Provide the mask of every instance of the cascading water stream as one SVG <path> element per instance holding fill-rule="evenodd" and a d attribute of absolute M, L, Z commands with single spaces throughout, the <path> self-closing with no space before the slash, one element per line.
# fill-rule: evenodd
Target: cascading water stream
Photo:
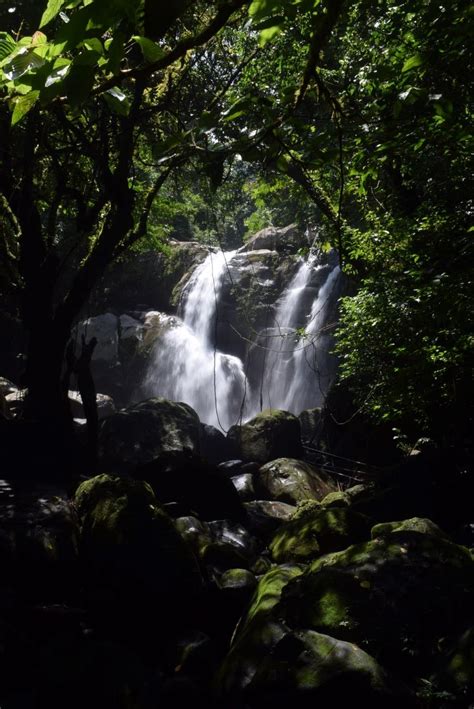
<path fill-rule="evenodd" d="M 321 287 L 317 289 L 308 314 L 307 294 L 318 273 L 329 269 L 327 265 L 317 264 L 315 255 L 310 255 L 307 261 L 302 261 L 295 275 L 280 300 L 275 317 L 275 327 L 263 332 L 259 344 L 266 350 L 257 401 L 257 392 L 254 392 L 252 410 L 255 415 L 261 407 L 287 410 L 298 414 L 304 409 L 320 405 L 325 392 L 328 387 L 331 373 L 328 364 L 327 337 L 321 332 L 328 310 L 329 301 L 333 302 L 336 288 L 340 275 L 340 270 L 337 266 L 332 269 Z"/>
<path fill-rule="evenodd" d="M 194 408 L 202 421 L 226 430 L 238 420 L 247 382 L 242 362 L 237 357 L 219 352 L 214 347 L 213 329 L 220 292 L 228 264 L 235 252 L 211 252 L 204 262 L 197 267 L 184 289 L 182 310 L 183 320 L 168 316 L 163 316 L 165 331 L 155 349 L 154 363 L 148 375 L 146 386 L 150 392 L 172 400 L 185 402 Z"/>
<path fill-rule="evenodd" d="M 181 318 L 161 315 L 162 332 L 156 344 L 153 365 L 150 369 L 145 386 L 147 393 L 187 403 L 195 409 L 202 421 L 225 430 L 242 418 L 246 421 L 264 408 L 284 409 L 297 414 L 304 409 L 320 405 L 333 374 L 333 363 L 329 353 L 331 337 L 324 330 L 339 295 L 340 269 L 323 264 L 313 255 L 300 263 L 296 273 L 279 299 L 274 317 L 274 327 L 263 329 L 254 347 L 264 361 L 259 381 L 250 386 L 243 363 L 238 357 L 218 351 L 215 347 L 215 326 L 219 311 L 219 299 L 228 274 L 228 268 L 236 252 L 212 252 L 193 272 L 182 293 Z"/>

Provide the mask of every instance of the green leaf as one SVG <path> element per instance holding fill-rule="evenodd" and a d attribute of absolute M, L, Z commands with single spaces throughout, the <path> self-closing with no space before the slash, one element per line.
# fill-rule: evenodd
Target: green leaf
<path fill-rule="evenodd" d="M 44 65 L 44 61 L 34 50 L 23 47 L 14 55 L 9 64 L 6 65 L 4 69 L 4 73 L 7 79 L 14 81 L 30 70 L 38 68 Z"/>
<path fill-rule="evenodd" d="M 284 11 L 286 3 L 284 0 L 253 0 L 249 8 L 249 16 L 255 21 L 264 20 L 270 16 L 277 14 L 281 11 Z"/>
<path fill-rule="evenodd" d="M 224 122 L 230 122 L 236 118 L 246 114 L 253 105 L 253 100 L 247 97 L 238 100 L 231 105 L 222 115 Z"/>
<path fill-rule="evenodd" d="M 407 59 L 404 64 L 402 68 L 402 73 L 404 73 L 423 64 L 423 58 L 419 54 L 415 54 Z"/>
<path fill-rule="evenodd" d="M 46 79 L 45 86 L 47 88 L 61 81 L 65 78 L 69 71 L 71 64 L 70 60 L 64 58 L 60 58 L 54 63 L 53 70 Z"/>
<path fill-rule="evenodd" d="M 33 107 L 37 101 L 39 97 L 39 91 L 30 91 L 28 94 L 21 96 L 16 100 L 12 116 L 11 122 L 12 126 L 18 123 Z"/>
<path fill-rule="evenodd" d="M 130 103 L 125 93 L 124 93 L 117 87 L 113 87 L 104 94 L 104 98 L 109 106 L 113 112 L 118 114 L 124 116 L 128 115 L 130 108 Z"/>
<path fill-rule="evenodd" d="M 145 61 L 149 63 L 153 63 L 163 57 L 165 53 L 161 47 L 153 41 L 148 38 L 141 36 L 136 35 L 132 37 L 139 45 L 142 51 Z"/>
<path fill-rule="evenodd" d="M 47 38 L 45 34 L 40 31 L 36 31 L 33 35 L 32 37 L 31 46 L 34 47 L 38 47 L 47 43 Z"/>
<path fill-rule="evenodd" d="M 260 32 L 259 43 L 260 47 L 264 47 L 267 43 L 274 39 L 274 37 L 280 33 L 282 29 L 282 25 L 275 25 L 265 29 Z"/>
<path fill-rule="evenodd" d="M 16 48 L 16 43 L 12 36 L 5 32 L 0 32 L 0 61 L 4 59 L 10 55 Z"/>
<path fill-rule="evenodd" d="M 61 8 L 64 4 L 65 0 L 49 0 L 46 8 L 42 16 L 40 23 L 40 28 L 41 28 L 48 24 L 60 12 Z"/>

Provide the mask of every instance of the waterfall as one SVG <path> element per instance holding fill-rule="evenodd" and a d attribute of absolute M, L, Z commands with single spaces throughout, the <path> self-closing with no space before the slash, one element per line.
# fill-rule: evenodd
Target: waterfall
<path fill-rule="evenodd" d="M 329 353 L 330 338 L 324 331 L 325 320 L 339 294 L 337 286 L 340 279 L 340 270 L 338 266 L 332 268 L 316 263 L 316 256 L 310 256 L 307 261 L 302 261 L 294 277 L 280 299 L 275 316 L 275 327 L 267 329 L 262 333 L 257 346 L 264 348 L 264 363 L 258 392 L 253 392 L 252 411 L 256 414 L 261 407 L 287 410 L 297 414 L 306 408 L 319 406 L 330 383 L 332 372 L 331 359 Z M 310 303 L 307 298 L 311 283 L 322 271 L 327 271 L 328 275 Z"/>
<path fill-rule="evenodd" d="M 249 419 L 263 408 L 285 409 L 297 414 L 304 409 L 320 405 L 334 373 L 334 359 L 330 356 L 331 337 L 325 329 L 334 312 L 340 289 L 340 270 L 338 266 L 332 267 L 313 255 L 301 261 L 295 274 L 275 305 L 272 326 L 262 330 L 251 347 L 259 364 L 258 377 L 252 369 L 254 361 L 251 356 L 245 366 L 237 356 L 218 351 L 215 346 L 215 336 L 221 293 L 236 251 L 212 253 L 193 272 L 182 292 L 180 316 L 161 316 L 162 329 L 154 349 L 153 361 L 145 383 L 145 393 L 187 403 L 194 408 L 203 422 L 226 430 L 241 418 Z M 232 268 L 246 268 L 247 253 L 240 253 Z M 252 387 L 246 377 L 252 372 Z"/>
<path fill-rule="evenodd" d="M 225 430 L 238 421 L 247 386 L 243 364 L 239 358 L 215 350 L 213 333 L 219 297 L 227 267 L 235 252 L 211 252 L 204 262 L 197 267 L 183 290 L 181 313 L 183 318 L 163 316 L 164 331 L 156 344 L 152 363 L 145 384 L 145 391 L 149 394 L 187 403 L 195 409 L 202 421 Z"/>

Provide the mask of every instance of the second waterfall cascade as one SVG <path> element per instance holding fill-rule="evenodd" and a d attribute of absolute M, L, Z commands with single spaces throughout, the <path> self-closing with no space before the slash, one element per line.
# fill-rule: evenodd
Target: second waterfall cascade
<path fill-rule="evenodd" d="M 292 278 L 275 303 L 270 306 L 266 326 L 256 333 L 253 342 L 248 343 L 244 361 L 235 355 L 219 351 L 215 345 L 220 312 L 220 302 L 224 286 L 232 281 L 230 265 L 238 252 L 211 252 L 194 271 L 182 291 L 179 316 L 162 315 L 161 332 L 156 342 L 150 367 L 144 384 L 148 396 L 159 396 L 189 404 L 198 414 L 201 421 L 227 431 L 230 426 L 253 417 L 263 408 L 283 409 L 298 414 L 304 409 L 319 406 L 334 375 L 335 361 L 330 352 L 332 343 L 331 326 L 341 288 L 341 275 L 338 265 L 329 265 L 314 255 L 300 261 Z"/>

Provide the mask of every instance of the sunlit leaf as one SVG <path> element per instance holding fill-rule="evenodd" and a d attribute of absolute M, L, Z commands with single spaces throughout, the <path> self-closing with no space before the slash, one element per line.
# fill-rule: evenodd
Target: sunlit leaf
<path fill-rule="evenodd" d="M 142 51 L 144 58 L 146 62 L 152 63 L 156 61 L 162 57 L 165 53 L 161 47 L 153 41 L 148 38 L 141 36 L 135 35 L 133 38 L 139 45 Z"/>
<path fill-rule="evenodd" d="M 419 54 L 415 54 L 406 60 L 402 68 L 402 74 L 423 64 L 423 58 Z"/>
<path fill-rule="evenodd" d="M 13 125 L 17 124 L 33 107 L 36 103 L 39 97 L 39 91 L 30 91 L 28 94 L 21 96 L 16 100 L 12 116 L 11 123 Z"/>
<path fill-rule="evenodd" d="M 40 23 L 40 28 L 46 25 L 53 19 L 57 16 L 61 9 L 64 4 L 65 0 L 49 0 L 46 8 L 42 16 Z"/>
<path fill-rule="evenodd" d="M 41 67 L 45 63 L 44 59 L 37 54 L 34 50 L 22 47 L 12 59 L 10 63 L 5 66 L 4 71 L 5 76 L 10 80 L 16 80 L 32 69 Z"/>
<path fill-rule="evenodd" d="M 16 43 L 12 36 L 5 32 L 0 32 L 0 61 L 4 59 L 10 55 L 16 48 Z"/>

